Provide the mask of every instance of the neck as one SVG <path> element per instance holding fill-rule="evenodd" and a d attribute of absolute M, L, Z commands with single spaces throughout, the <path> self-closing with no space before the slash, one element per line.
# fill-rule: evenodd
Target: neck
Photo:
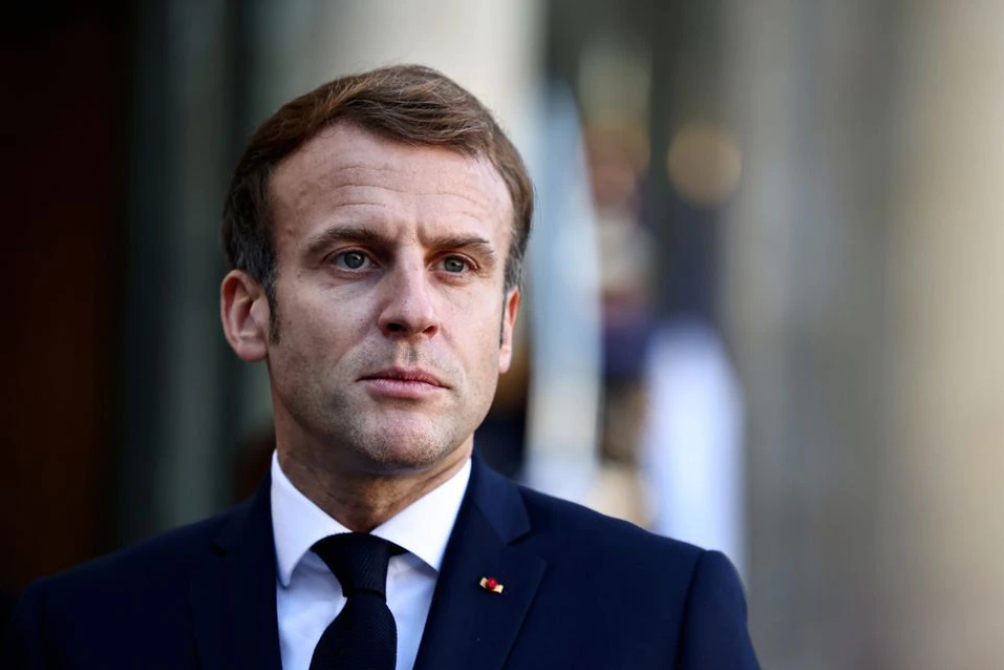
<path fill-rule="evenodd" d="M 337 468 L 323 467 L 314 459 L 306 458 L 294 451 L 278 448 L 279 463 L 285 475 L 297 489 L 326 513 L 351 531 L 358 532 L 369 532 L 447 481 L 461 469 L 472 453 L 472 440 L 468 440 L 440 461 L 426 468 L 402 473 L 382 474 L 342 467 Z"/>

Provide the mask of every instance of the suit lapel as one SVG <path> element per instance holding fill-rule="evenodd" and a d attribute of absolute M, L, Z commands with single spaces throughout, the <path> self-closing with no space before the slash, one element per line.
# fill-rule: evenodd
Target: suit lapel
<path fill-rule="evenodd" d="M 193 575 L 190 596 L 196 640 L 202 666 L 207 670 L 243 669 L 254 670 L 279 670 L 281 666 L 276 609 L 276 574 L 275 553 L 270 510 L 270 478 L 266 477 L 255 496 L 235 511 L 232 518 L 214 544 L 215 555 Z"/>
<path fill-rule="evenodd" d="M 445 554 L 414 670 L 439 670 L 476 667 L 480 670 L 497 670 L 503 666 L 536 592 L 546 565 L 543 559 L 510 546 L 512 542 L 529 531 L 530 526 L 522 500 L 515 485 L 490 470 L 475 455 L 470 482 Z M 478 585 L 482 577 L 494 577 L 504 588 L 501 594 L 491 592 Z"/>

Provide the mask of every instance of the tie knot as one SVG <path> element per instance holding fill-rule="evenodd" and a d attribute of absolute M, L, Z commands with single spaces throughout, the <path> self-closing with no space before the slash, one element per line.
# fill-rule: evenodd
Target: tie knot
<path fill-rule="evenodd" d="M 401 552 L 398 546 L 384 539 L 365 533 L 352 532 L 328 536 L 313 545 L 312 550 L 320 556 L 341 584 L 344 595 L 348 597 L 359 591 L 371 592 L 382 598 L 386 598 L 386 578 L 389 560 L 391 556 Z"/>

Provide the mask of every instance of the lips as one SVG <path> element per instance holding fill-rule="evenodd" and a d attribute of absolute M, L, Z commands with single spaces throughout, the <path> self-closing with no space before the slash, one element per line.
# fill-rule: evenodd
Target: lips
<path fill-rule="evenodd" d="M 389 368 L 362 376 L 359 380 L 366 381 L 385 381 L 405 383 L 422 384 L 444 388 L 448 388 L 448 386 L 432 373 L 419 369 Z"/>

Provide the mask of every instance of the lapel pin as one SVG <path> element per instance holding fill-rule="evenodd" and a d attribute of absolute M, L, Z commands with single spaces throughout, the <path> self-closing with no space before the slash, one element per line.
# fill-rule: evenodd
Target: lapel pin
<path fill-rule="evenodd" d="M 491 592 L 499 594 L 503 593 L 503 585 L 494 578 L 492 577 L 482 577 L 479 583 L 481 587 Z"/>

